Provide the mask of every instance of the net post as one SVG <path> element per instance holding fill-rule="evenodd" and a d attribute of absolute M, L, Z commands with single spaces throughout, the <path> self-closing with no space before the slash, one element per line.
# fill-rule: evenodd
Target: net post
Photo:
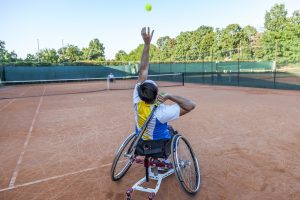
<path fill-rule="evenodd" d="M 182 73 L 182 86 L 184 86 L 185 82 L 185 73 Z"/>
<path fill-rule="evenodd" d="M 107 90 L 110 90 L 109 85 L 109 78 L 107 76 Z"/>

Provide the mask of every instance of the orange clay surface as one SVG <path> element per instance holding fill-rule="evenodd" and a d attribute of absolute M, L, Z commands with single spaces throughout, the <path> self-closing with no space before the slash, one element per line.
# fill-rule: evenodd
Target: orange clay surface
<path fill-rule="evenodd" d="M 134 129 L 134 120 L 132 104 L 132 90 L 123 90 L 76 94 L 0 100 L 0 200 L 43 200 L 47 199 L 56 200 L 107 200 L 112 199 L 116 200 L 125 199 L 125 191 L 145 175 L 143 165 L 134 164 L 124 178 L 118 182 L 111 181 L 110 174 L 110 168 L 115 153 L 121 143 Z M 155 200 L 185 200 L 190 199 L 209 200 L 259 200 L 272 199 L 285 200 L 300 199 L 300 92 L 266 89 L 211 86 L 188 84 L 185 86 L 162 88 L 163 91 L 187 97 L 194 101 L 198 105 L 191 113 L 170 124 L 190 141 L 199 161 L 201 172 L 201 189 L 196 196 L 190 197 L 181 190 L 174 175 L 164 180 Z M 133 192 L 133 199 L 147 199 L 147 194 L 140 192 Z M 19 93 L 26 94 L 24 87 L 20 87 Z M 45 88 L 40 87 L 38 93 L 43 93 Z M 0 87 L 0 97 L 2 91 Z"/>

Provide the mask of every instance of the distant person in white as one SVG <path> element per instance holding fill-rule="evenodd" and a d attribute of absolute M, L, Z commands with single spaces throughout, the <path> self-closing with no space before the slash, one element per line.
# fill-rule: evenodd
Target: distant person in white
<path fill-rule="evenodd" d="M 111 72 L 108 76 L 108 78 L 110 82 L 114 82 L 115 80 L 114 76 Z"/>

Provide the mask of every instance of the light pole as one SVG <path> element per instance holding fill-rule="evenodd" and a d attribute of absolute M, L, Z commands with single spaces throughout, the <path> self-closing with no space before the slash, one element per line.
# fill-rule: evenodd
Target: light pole
<path fill-rule="evenodd" d="M 39 39 L 37 39 L 37 41 L 38 53 L 37 52 L 38 56 L 38 63 L 40 63 L 40 60 L 39 55 L 40 57 L 39 52 Z"/>

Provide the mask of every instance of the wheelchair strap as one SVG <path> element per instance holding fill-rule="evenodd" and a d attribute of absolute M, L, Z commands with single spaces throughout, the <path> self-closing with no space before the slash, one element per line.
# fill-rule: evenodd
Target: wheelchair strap
<path fill-rule="evenodd" d="M 149 123 L 153 117 L 154 113 L 159 105 L 160 103 L 157 101 L 154 105 L 154 107 L 151 112 L 149 116 L 145 122 L 140 130 L 136 139 L 131 147 L 132 148 L 127 151 L 130 153 L 130 154 L 135 152 L 137 145 L 139 141 L 143 135 Z"/>

